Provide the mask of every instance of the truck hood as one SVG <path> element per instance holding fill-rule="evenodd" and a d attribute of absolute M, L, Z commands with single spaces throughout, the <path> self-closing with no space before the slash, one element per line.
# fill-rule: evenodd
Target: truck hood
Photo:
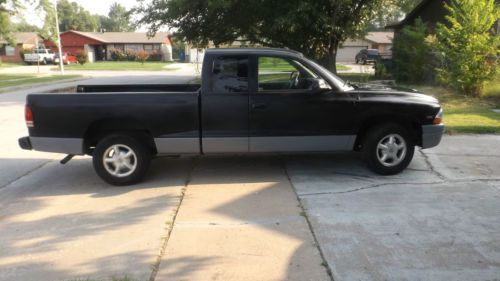
<path fill-rule="evenodd" d="M 381 99 L 387 101 L 393 100 L 395 101 L 402 101 L 422 103 L 428 103 L 437 104 L 439 103 L 437 99 L 431 96 L 426 95 L 422 93 L 417 90 L 398 86 L 387 85 L 383 84 L 367 84 L 356 84 L 352 85 L 356 88 L 350 92 L 357 94 L 360 99 Z"/>

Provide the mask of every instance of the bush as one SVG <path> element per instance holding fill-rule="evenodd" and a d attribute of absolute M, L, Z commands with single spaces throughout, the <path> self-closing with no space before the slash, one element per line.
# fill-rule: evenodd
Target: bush
<path fill-rule="evenodd" d="M 123 50 L 117 49 L 110 49 L 111 59 L 115 61 L 124 61 L 126 60 L 126 56 Z"/>
<path fill-rule="evenodd" d="M 138 52 L 136 56 L 137 56 L 137 60 L 141 62 L 141 64 L 144 64 L 147 59 L 148 59 L 149 55 L 143 50 L 142 50 Z"/>
<path fill-rule="evenodd" d="M 436 45 L 444 62 L 442 66 L 438 68 L 438 77 L 441 82 L 461 93 L 469 95 L 480 96 L 484 89 L 485 82 L 494 78 L 498 67 L 497 57 L 499 53 L 500 41 L 500 37 L 493 34 L 492 27 L 500 16 L 500 7 L 495 5 L 495 0 L 452 0 L 450 4 L 445 6 L 450 15 L 446 17 L 448 24 L 438 24 L 437 32 L 436 36 L 437 40 Z"/>
<path fill-rule="evenodd" d="M 161 52 L 156 51 L 152 51 L 154 52 L 150 53 L 147 60 L 150 61 L 160 61 L 162 60 L 162 56 Z"/>
<path fill-rule="evenodd" d="M 400 82 L 415 83 L 427 82 L 434 81 L 435 73 L 432 63 L 432 50 L 431 46 L 428 42 L 427 35 L 427 28 L 420 18 L 417 18 L 414 25 L 403 28 L 398 36 L 394 39 L 393 46 L 394 67 L 392 73 L 395 79 Z"/>
<path fill-rule="evenodd" d="M 76 54 L 76 58 L 78 62 L 80 65 L 84 65 L 88 60 L 88 55 L 84 52 L 79 52 Z"/>

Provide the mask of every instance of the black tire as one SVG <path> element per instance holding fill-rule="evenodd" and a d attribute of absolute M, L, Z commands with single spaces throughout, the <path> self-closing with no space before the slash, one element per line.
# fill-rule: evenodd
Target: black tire
<path fill-rule="evenodd" d="M 146 174 L 151 160 L 152 154 L 148 147 L 133 137 L 125 135 L 111 135 L 100 140 L 92 153 L 93 159 L 93 165 L 96 172 L 103 180 L 110 184 L 118 186 L 130 185 L 141 181 Z M 129 149 L 134 153 L 127 158 L 113 160 L 114 151 L 113 146 L 117 145 L 120 154 L 126 155 Z M 111 161 L 120 162 L 117 166 L 113 162 L 105 164 L 105 158 Z M 115 168 L 118 171 L 116 176 L 109 171 Z M 127 167 L 127 165 L 135 168 L 132 169 Z"/>
<path fill-rule="evenodd" d="M 364 137 L 362 144 L 362 151 L 365 162 L 371 171 L 383 175 L 394 175 L 404 170 L 409 165 L 413 158 L 415 146 L 415 142 L 408 131 L 400 125 L 396 124 L 383 124 L 371 128 Z M 378 146 L 380 144 L 386 147 L 390 144 L 390 149 L 384 149 Z M 383 162 L 384 154 L 391 155 Z M 393 138 L 393 144 L 390 143 L 391 135 Z M 404 147 L 404 156 L 402 149 L 397 147 Z M 385 142 L 389 140 L 389 144 Z"/>
<path fill-rule="evenodd" d="M 48 61 L 44 58 L 42 63 L 43 65 L 47 65 L 48 63 Z"/>

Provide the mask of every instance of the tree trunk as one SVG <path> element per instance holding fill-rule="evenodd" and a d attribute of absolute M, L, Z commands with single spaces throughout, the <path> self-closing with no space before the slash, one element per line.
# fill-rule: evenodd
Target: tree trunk
<path fill-rule="evenodd" d="M 323 61 L 323 65 L 334 74 L 337 74 L 336 63 L 336 58 L 338 46 L 339 44 L 337 40 L 332 38 L 331 40 L 330 38 L 330 43 L 328 48 L 328 52 Z"/>

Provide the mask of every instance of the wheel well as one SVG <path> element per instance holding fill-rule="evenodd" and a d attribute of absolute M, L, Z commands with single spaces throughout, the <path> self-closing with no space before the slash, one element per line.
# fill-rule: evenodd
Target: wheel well
<path fill-rule="evenodd" d="M 411 119 L 407 117 L 398 115 L 385 115 L 372 118 L 370 118 L 361 124 L 361 126 L 358 131 L 353 149 L 358 152 L 361 148 L 362 143 L 366 135 L 370 129 L 378 125 L 391 123 L 400 125 L 408 130 L 416 145 L 421 145 L 422 141 L 421 142 L 422 129 L 421 124 L 416 120 Z"/>
<path fill-rule="evenodd" d="M 90 154 L 99 141 L 105 137 L 111 135 L 126 135 L 131 136 L 143 143 L 155 154 L 157 153 L 156 146 L 154 142 L 154 139 L 150 131 L 142 124 L 138 121 L 134 120 L 120 119 L 108 119 L 94 122 L 89 126 L 84 135 L 84 148 L 86 154 Z"/>

